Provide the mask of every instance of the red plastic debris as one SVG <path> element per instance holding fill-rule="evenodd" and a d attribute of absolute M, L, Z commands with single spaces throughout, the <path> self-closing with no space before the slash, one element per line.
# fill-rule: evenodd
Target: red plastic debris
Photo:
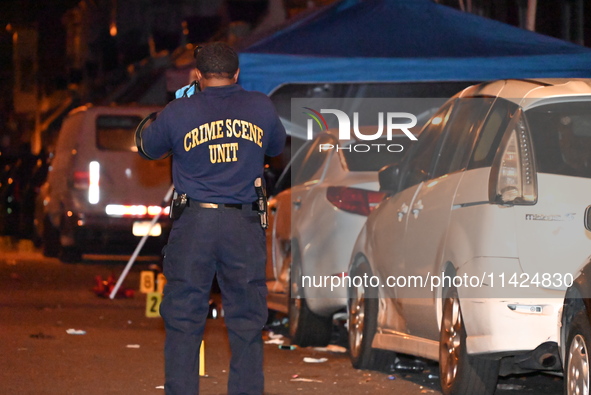
<path fill-rule="evenodd" d="M 95 286 L 93 289 L 97 296 L 107 298 L 109 298 L 112 291 L 116 284 L 116 280 L 112 274 L 104 281 L 100 275 L 95 276 Z M 133 298 L 135 293 L 133 289 L 128 288 L 120 287 L 117 292 L 115 296 L 117 298 Z"/>

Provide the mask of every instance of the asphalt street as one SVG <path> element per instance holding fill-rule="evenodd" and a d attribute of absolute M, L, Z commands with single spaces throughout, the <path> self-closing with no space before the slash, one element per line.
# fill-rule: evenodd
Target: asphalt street
<path fill-rule="evenodd" d="M 99 295 L 97 277 L 104 281 L 110 276 L 119 278 L 128 257 L 85 256 L 85 261 L 74 264 L 64 264 L 55 259 L 45 258 L 27 243 L 21 243 L 18 249 L 3 240 L 0 249 L 0 394 L 15 395 L 27 394 L 36 395 L 163 394 L 163 363 L 162 350 L 165 335 L 161 318 L 146 318 L 146 295 L 139 292 L 140 272 L 158 260 L 146 258 L 134 265 L 121 288 L 134 292 L 133 297 L 109 299 Z M 278 318 L 269 330 L 265 331 L 265 370 L 267 395 L 311 393 L 336 394 L 395 394 L 399 395 L 440 394 L 436 363 L 427 363 L 421 373 L 363 371 L 352 369 L 346 350 L 336 344 L 327 350 L 310 348 L 280 349 L 278 343 L 290 344 L 288 338 L 280 336 L 285 329 Z M 229 353 L 223 318 L 208 320 L 205 337 L 205 376 L 201 379 L 202 394 L 224 394 L 227 382 Z M 562 378 L 537 374 L 501 379 L 495 395 L 562 394 Z"/>

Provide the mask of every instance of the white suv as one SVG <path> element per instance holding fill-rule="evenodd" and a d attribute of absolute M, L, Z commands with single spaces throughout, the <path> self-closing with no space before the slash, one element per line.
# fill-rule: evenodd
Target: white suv
<path fill-rule="evenodd" d="M 584 226 L 584 214 L 591 201 L 591 80 L 502 80 L 472 86 L 460 92 L 443 105 L 426 125 L 413 149 L 401 164 L 382 170 L 380 178 L 382 189 L 391 191 L 390 196 L 371 213 L 354 247 L 349 272 L 349 340 L 353 366 L 360 368 L 373 368 L 387 350 L 438 360 L 443 394 L 485 395 L 494 393 L 498 376 L 537 370 L 560 371 L 561 364 L 558 352 L 560 312 L 566 287 L 572 282 L 572 275 L 591 252 L 591 234 Z"/>

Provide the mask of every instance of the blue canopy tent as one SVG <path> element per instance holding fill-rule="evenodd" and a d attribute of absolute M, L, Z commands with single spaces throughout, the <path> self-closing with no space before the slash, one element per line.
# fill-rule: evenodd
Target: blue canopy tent
<path fill-rule="evenodd" d="M 282 28 L 250 42 L 239 50 L 241 69 L 240 84 L 247 89 L 258 90 L 269 94 L 285 83 L 360 82 L 478 81 L 503 78 L 569 77 L 591 77 L 591 49 L 436 4 L 430 0 L 342 0 L 291 22 Z"/>

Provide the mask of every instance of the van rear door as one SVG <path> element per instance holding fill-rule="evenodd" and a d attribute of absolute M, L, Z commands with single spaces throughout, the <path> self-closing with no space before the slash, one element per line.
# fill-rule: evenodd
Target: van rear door
<path fill-rule="evenodd" d="M 74 176 L 76 182 L 87 179 L 88 185 L 88 194 L 85 204 L 93 214 L 105 214 L 108 205 L 132 207 L 160 206 L 171 183 L 171 159 L 151 161 L 142 158 L 137 152 L 134 139 L 134 133 L 137 126 L 143 118 L 157 109 L 152 108 L 116 107 L 100 107 L 95 109 L 94 116 L 88 117 L 94 127 L 86 129 L 93 131 L 94 136 L 85 139 L 86 150 L 80 144 L 76 170 L 80 172 L 78 176 Z"/>

